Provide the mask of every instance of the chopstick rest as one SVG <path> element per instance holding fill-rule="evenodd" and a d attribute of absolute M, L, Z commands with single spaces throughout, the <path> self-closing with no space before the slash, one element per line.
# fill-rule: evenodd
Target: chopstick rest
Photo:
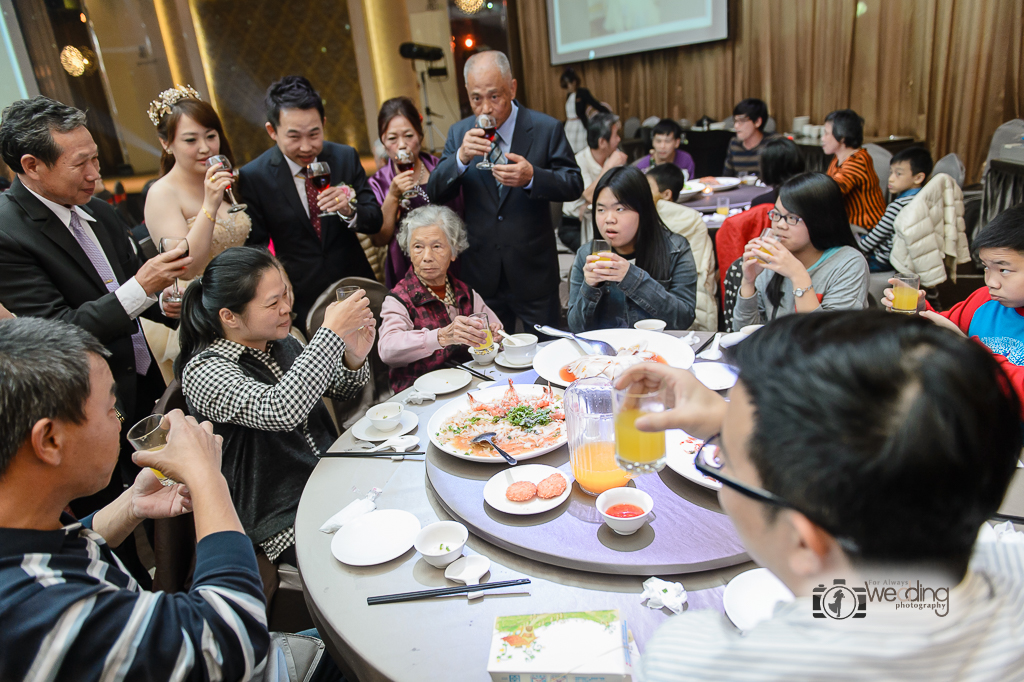
<path fill-rule="evenodd" d="M 505 581 L 484 583 L 476 585 L 426 590 L 371 597 L 367 598 L 367 605 L 375 605 L 410 601 L 439 596 L 444 596 L 513 586 L 530 584 L 531 579 L 520 579 Z"/>

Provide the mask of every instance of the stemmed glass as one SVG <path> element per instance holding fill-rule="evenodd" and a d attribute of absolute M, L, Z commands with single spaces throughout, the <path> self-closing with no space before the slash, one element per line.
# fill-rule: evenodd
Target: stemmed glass
<path fill-rule="evenodd" d="M 222 155 L 215 155 L 208 158 L 205 165 L 209 167 L 219 163 L 222 165 L 222 169 L 230 172 L 233 180 L 237 178 L 237 171 L 232 169 L 232 164 L 226 156 Z M 226 188 L 227 195 L 232 205 L 228 210 L 229 214 L 247 210 L 247 205 L 243 203 L 238 203 L 233 195 L 232 186 L 229 184 Z"/>
<path fill-rule="evenodd" d="M 313 162 L 308 165 L 306 170 L 313 186 L 319 194 L 325 191 L 330 185 L 330 178 L 331 170 L 329 164 L 325 162 Z M 340 215 L 335 211 L 319 212 L 320 217 L 329 216 L 335 216 Z"/>
<path fill-rule="evenodd" d="M 179 245 L 184 244 L 185 252 L 182 257 L 188 256 L 189 246 L 186 238 L 163 237 L 158 242 L 158 253 L 166 253 L 175 250 Z M 173 302 L 180 302 L 182 299 L 182 292 L 180 291 L 177 277 L 172 288 L 171 295 L 165 298 L 166 301 Z"/>
<path fill-rule="evenodd" d="M 497 125 L 496 120 L 492 115 L 483 114 L 477 117 L 476 122 L 477 127 L 482 128 L 486 139 L 493 143 L 497 132 Z M 484 156 L 483 160 L 477 164 L 476 168 L 487 170 L 492 169 L 494 164 L 490 161 L 489 154 Z"/>
<path fill-rule="evenodd" d="M 415 161 L 409 151 L 405 149 L 399 149 L 396 155 L 396 167 L 400 173 L 415 169 Z M 402 197 L 408 199 L 417 196 L 418 192 L 414 188 L 403 192 Z"/>

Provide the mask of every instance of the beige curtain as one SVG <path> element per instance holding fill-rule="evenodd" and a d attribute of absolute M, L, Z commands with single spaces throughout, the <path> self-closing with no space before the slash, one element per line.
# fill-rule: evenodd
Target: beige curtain
<path fill-rule="evenodd" d="M 833 109 L 851 107 L 865 119 L 865 135 L 909 135 L 926 140 L 935 159 L 955 151 L 966 164 L 969 183 L 978 180 L 992 133 L 999 124 L 1024 113 L 1023 0 L 729 0 L 730 39 L 711 43 L 599 60 L 573 65 L 595 97 L 612 105 L 622 117 L 655 115 L 695 120 L 706 114 L 721 121 L 743 97 L 762 97 L 782 130 L 790 129 L 793 116 L 807 115 L 817 124 Z M 557 81 L 563 67 L 550 66 L 545 0 L 518 0 L 518 20 L 524 71 L 520 79 L 526 102 L 534 108 L 563 119 L 565 94 Z"/>

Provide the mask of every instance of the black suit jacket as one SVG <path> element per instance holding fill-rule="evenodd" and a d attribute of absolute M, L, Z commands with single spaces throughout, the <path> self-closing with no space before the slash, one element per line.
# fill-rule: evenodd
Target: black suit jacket
<path fill-rule="evenodd" d="M 497 187 L 492 172 L 475 168 L 481 157 L 474 158 L 461 176 L 458 172 L 457 154 L 465 133 L 475 126 L 475 118 L 466 118 L 450 127 L 442 159 L 431 175 L 426 188 L 433 204 L 449 202 L 462 189 L 470 247 L 461 257 L 460 277 L 485 298 L 495 296 L 503 268 L 514 295 L 526 301 L 557 294 L 559 275 L 555 235 L 551 219 L 550 202 L 573 201 L 581 195 L 584 188 L 582 176 L 564 133 L 563 124 L 551 117 L 519 105 L 510 152 L 524 156 L 534 167 L 533 185 L 529 191 L 519 188 Z"/>
<path fill-rule="evenodd" d="M 70 231 L 53 212 L 28 191 L 16 178 L 11 188 L 0 197 L 0 302 L 16 315 L 63 320 L 87 330 L 99 339 L 111 353 L 108 362 L 117 385 L 117 395 L 129 424 L 148 413 L 149 405 L 137 410 L 136 397 L 137 374 L 131 336 L 138 331 L 138 323 L 130 318 L 114 293 L 109 293 L 96 270 Z M 89 225 L 96 235 L 118 281 L 123 283 L 135 275 L 141 264 L 120 218 L 106 202 L 95 198 L 81 207 L 97 220 Z M 153 304 L 142 315 L 170 326 L 175 324 L 162 315 L 158 304 Z"/>
<path fill-rule="evenodd" d="M 295 308 L 300 326 L 304 328 L 306 314 L 317 298 L 329 285 L 344 277 L 357 276 L 374 279 L 373 271 L 354 232 L 338 217 L 321 217 L 322 241 L 318 237 L 301 203 L 288 163 L 276 145 L 240 169 L 239 188 L 252 221 L 248 244 L 265 245 L 273 238 L 276 255 L 285 268 L 295 291 Z M 346 145 L 326 141 L 317 160 L 331 165 L 331 186 L 346 183 L 357 191 L 356 231 L 368 234 L 379 233 L 383 220 L 381 210 L 368 183 L 356 150 Z"/>

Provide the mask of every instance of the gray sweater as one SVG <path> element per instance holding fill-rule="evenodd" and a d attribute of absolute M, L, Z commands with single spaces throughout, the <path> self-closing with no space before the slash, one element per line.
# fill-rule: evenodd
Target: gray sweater
<path fill-rule="evenodd" d="M 868 264 L 859 250 L 848 246 L 842 246 L 830 255 L 821 259 L 808 270 L 814 289 L 804 295 L 818 295 L 821 299 L 819 310 L 856 310 L 868 308 L 867 298 L 869 271 Z M 775 273 L 765 269 L 755 280 L 756 295 L 746 298 L 738 295 L 733 312 L 732 328 L 735 332 L 747 325 L 765 323 L 773 319 L 774 308 L 767 298 L 765 292 L 770 280 Z M 792 314 L 796 309 L 792 283 L 787 277 L 782 283 L 782 295 L 777 316 Z"/>

